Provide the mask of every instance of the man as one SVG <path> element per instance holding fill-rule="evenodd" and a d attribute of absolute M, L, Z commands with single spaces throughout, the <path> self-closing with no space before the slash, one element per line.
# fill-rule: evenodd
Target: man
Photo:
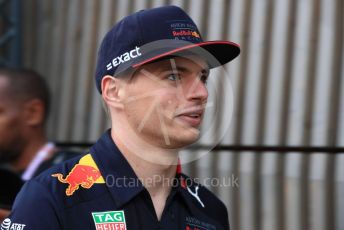
<path fill-rule="evenodd" d="M 48 86 L 42 77 L 32 70 L 24 69 L 0 68 L 0 176 L 2 183 L 2 189 L 0 193 L 0 220 L 9 214 L 9 210 L 16 194 L 19 190 L 21 186 L 21 180 L 26 181 L 30 179 L 44 168 L 52 165 L 52 161 L 57 156 L 55 154 L 57 150 L 52 142 L 48 142 L 45 130 L 45 124 L 47 119 L 50 103 L 50 98 Z M 66 159 L 59 154 L 61 159 Z"/>
<path fill-rule="evenodd" d="M 16 200 L 12 214 L 1 224 L 8 228 L 14 225 L 22 229 L 160 229 L 229 229 L 227 210 L 223 203 L 204 187 L 195 183 L 182 173 L 178 160 L 178 150 L 195 142 L 200 136 L 199 130 L 208 96 L 206 84 L 210 69 L 228 62 L 236 57 L 240 51 L 238 45 L 225 41 L 203 42 L 197 27 L 189 16 L 180 7 L 168 6 L 138 12 L 123 19 L 106 34 L 99 50 L 96 74 L 96 85 L 102 97 L 111 121 L 112 128 L 105 133 L 90 150 L 88 154 L 55 167 L 26 183 Z"/>
<path fill-rule="evenodd" d="M 49 90 L 44 80 L 36 73 L 30 70 L 18 69 L 1 68 L 0 73 L 0 160 L 2 164 L 7 163 L 10 168 L 17 172 L 25 174 L 24 179 L 29 179 L 34 171 L 29 172 L 25 171 L 29 165 L 37 155 L 37 152 L 44 149 L 45 155 L 50 154 L 52 147 L 47 140 L 45 132 L 45 124 L 49 107 Z"/>

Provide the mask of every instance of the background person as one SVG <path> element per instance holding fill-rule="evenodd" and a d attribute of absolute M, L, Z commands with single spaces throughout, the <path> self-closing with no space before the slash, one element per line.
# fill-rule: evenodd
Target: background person
<path fill-rule="evenodd" d="M 23 182 L 28 180 L 53 164 L 59 162 L 54 162 L 54 160 L 62 161 L 70 157 L 75 156 L 75 152 L 59 152 L 53 143 L 48 141 L 45 130 L 50 104 L 50 94 L 49 89 L 44 79 L 37 73 L 32 70 L 26 69 L 0 68 L 0 171 L 1 181 L 5 182 L 1 185 L 0 204 L 0 218 L 4 218 L 9 212 L 3 209 L 10 209 L 12 203 Z"/>

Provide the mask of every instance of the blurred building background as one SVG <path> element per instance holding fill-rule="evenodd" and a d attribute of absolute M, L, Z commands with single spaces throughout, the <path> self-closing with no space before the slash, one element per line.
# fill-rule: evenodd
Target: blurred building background
<path fill-rule="evenodd" d="M 1 65 L 23 66 L 35 69 L 47 78 L 53 93 L 53 107 L 49 122 L 49 135 L 51 139 L 63 142 L 94 142 L 109 126 L 101 104 L 101 100 L 94 83 L 94 73 L 97 48 L 107 30 L 122 17 L 141 9 L 171 4 L 178 5 L 188 12 L 198 26 L 205 40 L 230 40 L 240 44 L 242 51 L 240 56 L 220 71 L 215 71 L 213 75 L 221 75 L 227 72 L 232 84 L 223 84 L 221 76 L 215 79 L 220 95 L 231 96 L 231 86 L 233 87 L 233 114 L 226 100 L 220 100 L 219 112 L 209 117 L 207 122 L 215 122 L 203 144 L 207 144 L 224 134 L 220 146 L 240 146 L 240 148 L 220 148 L 185 166 L 185 171 L 204 180 L 208 177 L 221 179 L 220 185 L 208 186 L 228 205 L 231 227 L 235 230 L 344 230 L 344 153 L 344 92 L 343 0 L 337 0 L 57 0 L 0 0 L 0 61 Z M 229 128 L 221 126 L 224 120 L 232 122 Z M 201 154 L 203 150 L 189 150 L 189 154 Z M 276 146 L 263 152 L 264 146 Z M 310 151 L 307 147 L 324 147 Z M 284 150 L 283 146 L 295 147 Z"/>

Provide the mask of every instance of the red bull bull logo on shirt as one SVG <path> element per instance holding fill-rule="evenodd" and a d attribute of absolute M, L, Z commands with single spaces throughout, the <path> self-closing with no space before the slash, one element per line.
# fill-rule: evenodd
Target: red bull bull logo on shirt
<path fill-rule="evenodd" d="M 61 173 L 52 174 L 52 176 L 57 178 L 61 183 L 65 183 L 69 185 L 68 186 L 66 190 L 66 195 L 69 196 L 73 195 L 75 191 L 79 189 L 80 186 L 86 189 L 88 189 L 92 187 L 95 183 L 101 183 L 99 184 L 105 183 L 105 182 L 100 172 L 91 155 L 87 154 L 79 160 L 79 163 L 75 165 L 69 173 L 64 179 Z"/>

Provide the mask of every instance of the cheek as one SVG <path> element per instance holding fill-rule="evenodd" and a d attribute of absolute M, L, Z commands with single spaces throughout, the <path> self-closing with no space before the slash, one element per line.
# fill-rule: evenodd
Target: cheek
<path fill-rule="evenodd" d="M 141 127 L 143 123 L 147 122 L 147 118 L 151 117 L 152 115 L 152 111 L 150 111 L 154 108 L 151 108 L 152 104 L 152 99 L 148 98 L 140 98 L 127 102 L 129 103 L 125 103 L 124 110 L 125 115 L 127 120 L 134 130 L 141 129 L 138 127 Z"/>
<path fill-rule="evenodd" d="M 3 129 L 8 129 L 16 125 L 19 121 L 20 120 L 15 117 L 9 114 L 7 115 L 0 115 L 0 128 Z"/>
<path fill-rule="evenodd" d="M 146 126 L 146 127 L 151 126 L 155 127 L 160 123 L 160 119 L 164 120 L 168 123 L 172 119 L 175 112 L 178 104 L 178 100 L 176 94 L 163 92 L 164 91 L 156 91 L 150 95 L 146 97 L 141 97 L 137 96 L 132 98 L 139 98 L 134 100 L 130 101 L 130 103 L 126 103 L 125 108 L 126 117 L 132 125 L 136 128 Z"/>
<path fill-rule="evenodd" d="M 167 91 L 161 92 L 155 96 L 155 101 L 156 113 L 162 118 L 166 120 L 167 118 L 167 121 L 173 119 L 173 117 L 179 104 L 179 100 L 178 99 L 177 94 L 175 91 L 171 90 Z"/>
<path fill-rule="evenodd" d="M 17 117 L 7 116 L 1 115 L 0 118 L 0 142 L 2 143 L 7 142 L 11 142 L 11 140 L 13 140 L 17 138 L 19 138 L 20 132 L 20 119 L 15 118 Z"/>
<path fill-rule="evenodd" d="M 178 99 L 175 97 L 166 97 L 164 101 L 161 103 L 162 111 L 167 118 L 172 120 L 174 117 L 179 104 Z"/>

